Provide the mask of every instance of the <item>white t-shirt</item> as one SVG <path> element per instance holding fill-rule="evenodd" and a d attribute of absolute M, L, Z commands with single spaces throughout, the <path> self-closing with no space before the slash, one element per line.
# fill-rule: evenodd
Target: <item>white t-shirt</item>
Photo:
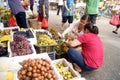
<path fill-rule="evenodd" d="M 62 35 L 64 38 L 66 34 L 71 35 L 69 36 L 77 37 L 77 35 L 76 35 L 72 32 L 73 30 L 78 31 L 78 27 L 80 22 L 80 20 L 78 20 L 76 21 L 71 24 L 70 25 L 65 31 L 64 29 L 64 33 L 63 31 Z M 82 32 L 78 33 L 78 35 L 82 34 L 84 32 L 80 31 Z"/>
<path fill-rule="evenodd" d="M 58 3 L 58 5 L 63 5 L 63 0 L 59 0 Z"/>

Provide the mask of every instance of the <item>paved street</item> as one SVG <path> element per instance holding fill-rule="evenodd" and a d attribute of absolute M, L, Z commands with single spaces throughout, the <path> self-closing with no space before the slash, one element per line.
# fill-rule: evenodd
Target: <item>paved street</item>
<path fill-rule="evenodd" d="M 120 80 L 120 61 L 119 63 L 120 59 L 120 29 L 118 33 L 119 34 L 116 34 L 112 33 L 112 29 L 113 31 L 115 27 L 110 25 L 109 24 L 109 19 L 107 18 L 102 18 L 99 20 L 97 20 L 97 24 L 96 24 L 99 28 L 100 33 L 99 35 L 101 38 L 103 42 L 104 46 L 104 52 L 105 56 L 104 61 L 104 65 L 102 67 L 95 71 L 89 72 L 83 72 L 82 75 L 83 76 L 88 80 Z M 58 12 L 54 11 L 50 11 L 49 24 L 52 27 L 56 27 L 60 32 L 60 33 L 63 31 L 60 31 L 61 21 L 61 15 L 57 16 L 56 13 Z M 69 24 L 66 24 L 66 28 L 67 26 Z"/>

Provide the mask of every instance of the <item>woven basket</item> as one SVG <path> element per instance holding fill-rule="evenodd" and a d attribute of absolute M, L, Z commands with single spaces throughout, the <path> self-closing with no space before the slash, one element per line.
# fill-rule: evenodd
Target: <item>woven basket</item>
<path fill-rule="evenodd" d="M 31 28 L 36 29 L 40 29 L 41 28 L 41 24 L 38 23 L 37 19 L 28 19 L 28 22 Z"/>

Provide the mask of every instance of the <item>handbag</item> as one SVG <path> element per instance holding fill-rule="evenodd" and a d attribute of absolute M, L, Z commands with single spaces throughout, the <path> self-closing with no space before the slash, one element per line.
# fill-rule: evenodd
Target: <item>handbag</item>
<path fill-rule="evenodd" d="M 48 22 L 45 16 L 42 20 L 42 24 L 41 28 L 43 29 L 47 29 L 48 27 Z"/>
<path fill-rule="evenodd" d="M 109 23 L 114 26 L 120 25 L 120 22 L 119 15 L 115 14 L 117 15 L 115 15 L 110 19 Z"/>

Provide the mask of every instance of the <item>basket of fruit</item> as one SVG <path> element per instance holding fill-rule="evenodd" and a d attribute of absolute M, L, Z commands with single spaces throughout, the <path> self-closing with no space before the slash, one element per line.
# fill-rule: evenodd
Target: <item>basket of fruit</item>
<path fill-rule="evenodd" d="M 57 44 L 55 40 L 51 38 L 50 34 L 49 34 L 45 32 L 36 31 L 35 34 L 36 34 L 37 44 L 35 46 L 37 54 L 38 53 L 48 52 L 52 52 L 55 51 L 55 48 Z"/>
<path fill-rule="evenodd" d="M 30 40 L 29 42 L 24 36 L 20 35 L 16 35 L 13 37 L 13 41 L 9 42 L 8 45 L 8 52 L 10 53 L 10 57 L 19 56 L 27 55 L 31 54 L 35 54 L 36 53 L 34 48 L 32 44 L 30 44 Z"/>
<path fill-rule="evenodd" d="M 36 44 L 36 39 L 35 35 L 33 31 L 29 29 L 25 30 L 24 28 L 24 30 L 13 32 L 12 34 L 13 38 L 15 35 L 21 35 L 25 37 L 25 39 L 26 37 L 28 41 L 29 40 L 31 44 Z"/>
<path fill-rule="evenodd" d="M 10 14 L 7 13 L 3 14 L 3 16 L 1 18 L 2 23 L 3 21 L 4 27 L 8 27 L 8 21 Z"/>
<path fill-rule="evenodd" d="M 61 76 L 53 64 L 47 53 L 42 53 L 44 54 L 30 55 L 29 55 L 17 57 L 12 58 L 12 59 L 14 62 L 14 63 L 19 65 L 18 69 L 17 70 L 17 78 L 14 80 L 63 80 L 62 76 Z"/>
<path fill-rule="evenodd" d="M 80 74 L 76 74 L 78 73 L 70 66 L 70 62 L 69 64 L 66 59 L 62 58 L 63 59 L 59 59 L 52 61 L 55 66 L 60 74 L 61 74 L 64 80 L 71 80 L 77 77 L 81 77 L 81 75 Z"/>

